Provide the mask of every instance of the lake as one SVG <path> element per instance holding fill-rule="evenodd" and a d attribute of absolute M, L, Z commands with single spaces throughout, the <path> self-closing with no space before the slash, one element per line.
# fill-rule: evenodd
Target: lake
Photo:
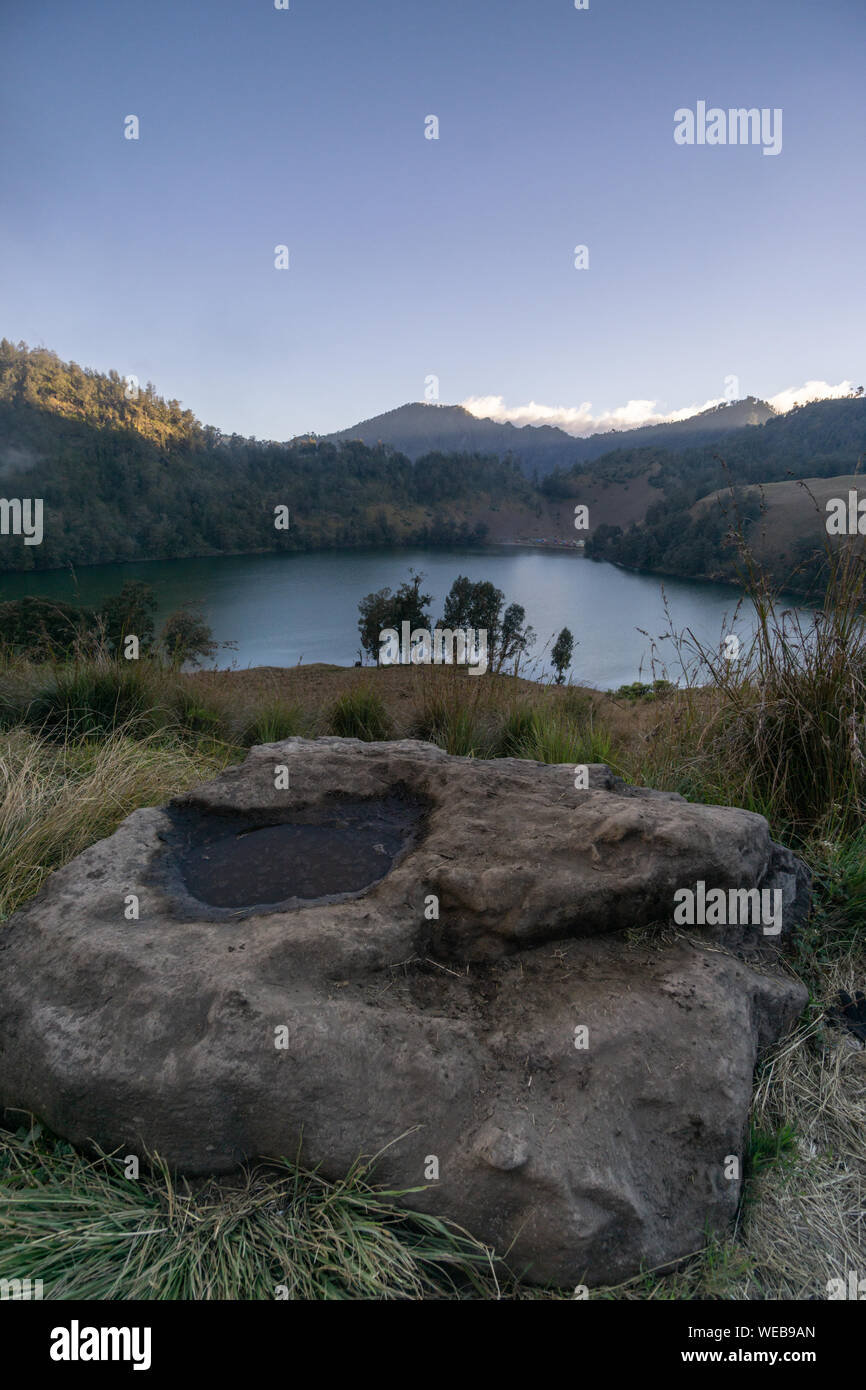
<path fill-rule="evenodd" d="M 321 661 L 350 666 L 359 657 L 358 602 L 366 593 L 387 586 L 396 589 L 411 567 L 425 575 L 423 590 L 432 593 L 431 617 L 438 623 L 447 591 L 458 574 L 492 582 L 505 593 L 505 602 L 520 602 L 538 635 L 533 666 L 520 668 L 527 675 L 539 675 L 555 635 L 566 625 L 575 637 L 572 680 L 603 689 L 650 677 L 651 639 L 655 638 L 674 678 L 679 670 L 667 629 L 660 578 L 631 573 L 573 552 L 531 547 L 503 546 L 482 549 L 371 549 L 275 555 L 254 555 L 103 565 L 80 569 L 0 576 L 0 596 L 6 600 L 29 594 L 95 605 L 131 578 L 151 584 L 158 599 L 158 622 L 187 600 L 200 600 L 218 642 L 235 641 L 237 649 L 219 652 L 215 663 L 221 667 L 284 666 Z M 663 582 L 675 629 L 691 628 L 702 642 L 716 646 L 730 629 L 738 592 L 726 586 L 671 579 Z M 750 633 L 749 610 L 745 607 L 734 629 L 744 639 Z"/>

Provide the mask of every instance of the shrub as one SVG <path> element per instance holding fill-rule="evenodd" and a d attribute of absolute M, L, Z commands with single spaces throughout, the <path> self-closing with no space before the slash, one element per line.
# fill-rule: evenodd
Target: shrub
<path fill-rule="evenodd" d="M 381 696 L 368 685 L 359 685 L 340 696 L 331 708 L 329 716 L 329 728 L 331 733 L 338 736 L 358 738 L 367 741 L 384 741 L 391 735 L 391 721 Z"/>
<path fill-rule="evenodd" d="M 67 658 L 91 637 L 94 641 L 98 626 L 96 610 L 83 608 L 56 600 L 27 596 L 20 599 L 0 603 L 0 645 L 6 651 L 39 660 Z"/>
<path fill-rule="evenodd" d="M 258 709 L 244 726 L 241 736 L 241 742 L 247 747 L 259 744 L 274 743 L 302 733 L 306 722 L 300 705 L 280 700 L 274 700 Z"/>
<path fill-rule="evenodd" d="M 122 656 L 126 637 L 132 634 L 138 639 L 140 654 L 146 653 L 152 644 L 154 627 L 154 616 L 157 606 L 156 596 L 150 586 L 140 581 L 128 580 L 123 584 L 120 593 L 105 600 L 100 611 L 102 621 L 104 641 L 111 656 Z"/>
<path fill-rule="evenodd" d="M 171 712 L 164 700 L 157 674 L 144 664 L 102 660 L 57 668 L 50 684 L 36 694 L 27 711 L 28 723 L 53 738 L 101 738 L 122 727 L 131 733 L 146 734 L 171 722 Z"/>
<path fill-rule="evenodd" d="M 34 694 L 34 682 L 32 673 L 27 671 L 21 664 L 16 669 L 8 668 L 0 674 L 0 731 L 9 729 L 25 722 Z"/>
<path fill-rule="evenodd" d="M 201 604 L 197 601 L 189 601 L 168 617 L 160 633 L 158 641 L 159 649 L 173 669 L 178 670 L 186 663 L 195 666 L 201 665 L 203 659 L 208 659 L 215 655 L 220 645 L 214 640 L 211 627 L 205 620 L 201 611 Z"/>
<path fill-rule="evenodd" d="M 495 735 L 491 732 L 490 723 L 481 712 L 476 698 L 469 699 L 464 688 L 453 681 L 447 688 L 434 691 L 426 696 L 412 726 L 412 736 L 434 743 L 454 756 L 484 757 L 492 756 L 496 745 Z"/>
<path fill-rule="evenodd" d="M 651 684 L 639 682 L 635 682 L 621 686 L 612 692 L 613 698 L 626 700 L 632 702 L 639 700 L 652 701 L 669 694 L 674 688 L 670 681 L 663 679 L 655 679 Z"/>

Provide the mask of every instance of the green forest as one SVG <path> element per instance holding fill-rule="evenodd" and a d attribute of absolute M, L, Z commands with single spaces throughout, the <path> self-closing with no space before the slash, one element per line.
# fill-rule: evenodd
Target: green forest
<path fill-rule="evenodd" d="M 684 447 L 615 449 L 591 462 L 529 480 L 512 457 L 433 451 L 414 461 L 388 446 L 309 438 L 278 442 L 223 434 L 145 384 L 62 361 L 54 352 L 0 340 L 0 489 L 6 498 L 40 497 L 44 505 L 44 539 L 36 546 L 13 534 L 0 536 L 0 571 L 42 570 L 107 562 L 359 546 L 484 544 L 488 531 L 484 510 L 510 500 L 539 510 L 543 500 L 580 499 L 587 480 L 647 480 L 656 496 L 642 520 L 626 528 L 609 523 L 596 527 L 586 543 L 587 556 L 665 575 L 735 580 L 738 566 L 731 532 L 757 522 L 761 506 L 755 495 L 737 491 L 750 484 L 855 473 L 860 468 L 866 441 L 866 401 L 861 387 L 849 397 L 802 406 L 757 425 L 731 430 L 714 442 Z M 804 536 L 797 559 L 803 564 L 800 587 L 813 583 L 820 569 L 810 558 L 815 543 Z M 696 509 L 694 503 L 721 489 L 728 498 Z M 288 525 L 278 526 L 279 508 L 288 513 Z"/>
<path fill-rule="evenodd" d="M 126 381 L 115 372 L 104 375 L 60 360 L 55 353 L 0 341 L 0 485 L 6 497 L 40 496 L 44 502 L 45 526 L 43 544 L 27 546 L 21 536 L 2 536 L 0 570 L 47 569 L 104 562 L 363 545 L 481 543 L 487 528 L 461 518 L 461 504 L 506 496 L 529 498 L 533 490 L 515 463 L 473 455 L 431 453 L 413 463 L 401 454 L 355 442 L 338 445 L 324 441 L 260 442 L 205 427 L 175 401 L 164 401 L 149 383 L 130 400 Z M 276 529 L 275 508 L 289 508 L 289 527 Z"/>

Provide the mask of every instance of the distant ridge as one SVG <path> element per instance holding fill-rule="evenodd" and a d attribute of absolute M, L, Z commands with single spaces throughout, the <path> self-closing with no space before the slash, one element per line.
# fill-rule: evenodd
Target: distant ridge
<path fill-rule="evenodd" d="M 645 447 L 675 449 L 705 443 L 744 426 L 760 426 L 775 415 L 772 406 L 752 396 L 706 410 L 682 421 L 646 426 L 629 430 L 598 433 L 580 439 L 555 426 L 520 426 L 477 417 L 461 406 L 409 403 L 324 437 L 331 442 L 359 440 L 371 447 L 383 443 L 415 460 L 428 452 L 477 452 L 502 456 L 511 453 L 528 476 L 536 469 L 541 477 L 558 468 L 568 469 L 575 464 L 591 461 L 612 450 Z"/>

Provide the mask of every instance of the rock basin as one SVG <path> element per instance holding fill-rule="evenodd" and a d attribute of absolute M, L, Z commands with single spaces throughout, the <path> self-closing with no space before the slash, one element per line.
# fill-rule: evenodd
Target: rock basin
<path fill-rule="evenodd" d="M 163 865 L 165 888 L 188 899 L 187 910 L 199 917 L 199 905 L 229 911 L 233 916 L 263 908 L 283 909 L 337 901 L 362 892 L 384 877 L 415 840 L 426 806 L 408 797 L 393 796 L 360 800 L 339 798 L 322 807 L 285 813 L 279 821 L 214 812 L 196 807 L 170 807 L 167 812 L 170 824 L 163 838 L 171 853 Z"/>

